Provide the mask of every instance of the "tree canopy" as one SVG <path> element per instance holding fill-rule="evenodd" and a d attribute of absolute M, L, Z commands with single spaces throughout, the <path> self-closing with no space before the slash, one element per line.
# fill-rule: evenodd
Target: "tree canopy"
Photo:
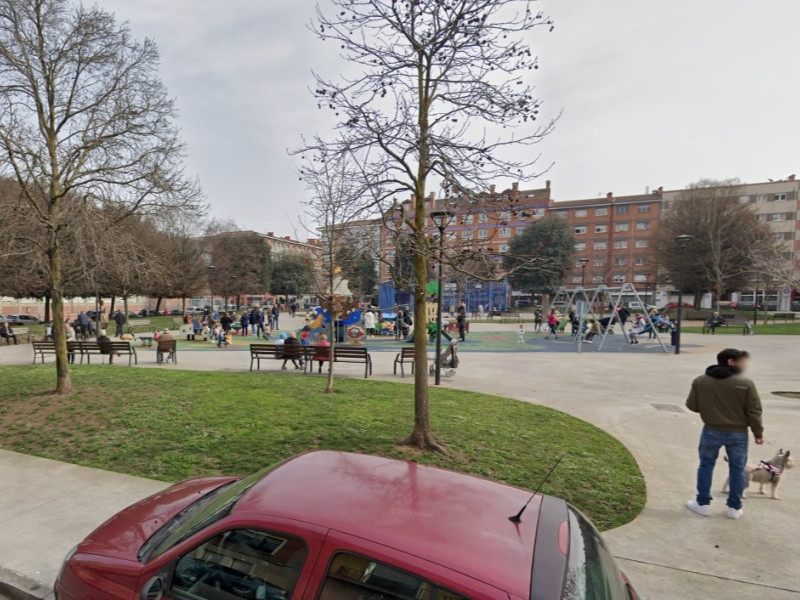
<path fill-rule="evenodd" d="M 311 260 L 305 257 L 291 254 L 284 254 L 274 258 L 272 262 L 272 277 L 270 291 L 275 296 L 294 296 L 310 292 L 315 288 L 316 282 L 313 271 Z"/>
<path fill-rule="evenodd" d="M 503 268 L 510 272 L 509 281 L 517 289 L 529 292 L 552 293 L 563 284 L 573 266 L 575 241 L 571 230 L 565 219 L 552 215 L 548 216 L 526 227 L 523 232 L 512 239 L 509 251 L 503 262 Z"/>

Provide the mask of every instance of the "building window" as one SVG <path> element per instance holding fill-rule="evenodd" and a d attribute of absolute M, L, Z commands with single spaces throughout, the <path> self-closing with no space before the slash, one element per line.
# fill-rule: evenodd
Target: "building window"
<path fill-rule="evenodd" d="M 784 213 L 776 213 L 772 215 L 772 220 L 775 221 L 786 221 L 788 216 Z"/>
<path fill-rule="evenodd" d="M 628 242 L 624 240 L 619 240 L 614 242 L 614 248 L 617 249 L 626 249 L 628 246 Z"/>
<path fill-rule="evenodd" d="M 484 213 L 480 213 L 482 214 L 479 214 L 478 219 L 479 223 L 480 223 L 484 224 L 488 222 L 488 215 Z"/>
<path fill-rule="evenodd" d="M 593 275 L 592 278 L 592 282 L 595 283 L 602 283 L 603 281 L 603 276 L 601 275 Z"/>
<path fill-rule="evenodd" d="M 764 214 L 759 214 L 758 216 L 758 220 L 761 222 L 765 222 L 768 220 L 768 216 L 770 215 Z"/>
<path fill-rule="evenodd" d="M 578 251 L 582 251 L 586 250 L 586 243 L 584 242 L 579 242 L 575 244 L 575 250 Z"/>
<path fill-rule="evenodd" d="M 739 197 L 739 202 L 742 204 L 746 204 L 750 202 L 750 196 L 748 195 L 744 195 Z"/>
<path fill-rule="evenodd" d="M 607 216 L 608 214 L 608 209 L 606 208 L 598 208 L 596 209 L 595 210 L 595 216 Z"/>
<path fill-rule="evenodd" d="M 648 222 L 637 222 L 636 227 L 637 231 L 646 231 L 650 229 L 650 223 Z"/>
<path fill-rule="evenodd" d="M 607 242 L 603 241 L 599 241 L 601 242 L 594 242 L 593 246 L 595 250 L 603 250 L 607 249 Z"/>
<path fill-rule="evenodd" d="M 525 233 L 526 227 L 522 226 L 521 227 L 517 227 L 517 235 L 521 235 Z"/>
<path fill-rule="evenodd" d="M 587 227 L 583 226 L 579 226 L 581 227 L 575 227 L 573 232 L 577 235 L 582 235 L 587 233 Z"/>
<path fill-rule="evenodd" d="M 598 225 L 594 228 L 595 233 L 606 233 L 608 229 L 606 225 Z"/>
<path fill-rule="evenodd" d="M 778 201 L 788 200 L 787 199 L 787 194 L 785 193 L 780 193 L 778 194 L 774 194 L 773 199 L 773 200 Z"/>
<path fill-rule="evenodd" d="M 615 225 L 615 232 L 627 232 L 629 229 L 629 224 L 627 223 L 620 223 Z"/>
<path fill-rule="evenodd" d="M 641 257 L 641 256 L 635 258 L 635 264 L 638 266 L 642 266 L 647 264 L 647 258 L 645 257 Z"/>
<path fill-rule="evenodd" d="M 616 207 L 616 211 L 617 215 L 628 214 L 628 206 L 626 205 L 621 205 Z"/>
<path fill-rule="evenodd" d="M 575 217 L 578 218 L 583 218 L 587 216 L 589 212 L 585 209 L 579 209 L 575 211 Z"/>
<path fill-rule="evenodd" d="M 511 236 L 511 228 L 507 227 L 500 228 L 499 235 L 502 238 L 507 238 Z"/>
<path fill-rule="evenodd" d="M 579 276 L 573 276 L 572 281 L 572 282 L 576 284 L 580 284 L 582 282 L 582 278 L 579 274 Z"/>
<path fill-rule="evenodd" d="M 511 247 L 507 244 L 503 244 L 499 246 L 499 250 L 501 253 L 505 253 L 509 252 L 510 248 Z"/>
<path fill-rule="evenodd" d="M 488 235 L 488 233 L 487 229 L 483 228 L 482 228 L 478 230 L 478 238 L 481 239 L 487 239 Z"/>
<path fill-rule="evenodd" d="M 638 248 L 648 248 L 649 246 L 649 241 L 647 240 L 636 240 L 635 247 Z"/>
<path fill-rule="evenodd" d="M 768 201 L 769 197 L 767 194 L 758 194 L 756 197 L 756 202 L 759 203 L 764 203 Z"/>
<path fill-rule="evenodd" d="M 454 232 L 448 232 L 446 235 L 446 239 L 450 241 L 453 241 L 457 239 L 457 233 L 453 231 Z"/>
<path fill-rule="evenodd" d="M 567 215 L 566 211 L 558 211 L 555 213 L 557 217 L 562 218 L 566 218 L 567 216 Z"/>
<path fill-rule="evenodd" d="M 785 233 L 777 233 L 773 234 L 773 237 L 775 241 L 788 241 L 792 239 L 792 235 L 793 234 L 784 232 Z"/>
<path fill-rule="evenodd" d="M 616 266 L 625 266 L 626 262 L 626 259 L 622 257 L 615 257 L 612 263 Z"/>
<path fill-rule="evenodd" d="M 593 261 L 593 265 L 596 267 L 600 267 L 600 268 L 605 266 L 605 260 L 603 259 L 597 259 Z"/>
<path fill-rule="evenodd" d="M 506 222 L 510 220 L 511 216 L 510 212 L 506 211 L 500 213 L 499 218 L 501 221 L 505 221 Z"/>
<path fill-rule="evenodd" d="M 613 278 L 613 282 L 618 283 L 624 283 L 625 281 L 625 277 L 622 275 L 615 275 Z"/>
<path fill-rule="evenodd" d="M 471 214 L 464 217 L 463 222 L 465 224 L 469 224 L 467 225 L 473 224 L 474 220 L 474 215 L 471 215 Z"/>
<path fill-rule="evenodd" d="M 469 229 L 468 229 L 461 231 L 461 238 L 464 240 L 471 240 L 473 237 L 473 231 Z"/>
<path fill-rule="evenodd" d="M 638 213 L 649 213 L 650 211 L 651 205 L 649 204 L 639 204 L 637 208 Z"/>

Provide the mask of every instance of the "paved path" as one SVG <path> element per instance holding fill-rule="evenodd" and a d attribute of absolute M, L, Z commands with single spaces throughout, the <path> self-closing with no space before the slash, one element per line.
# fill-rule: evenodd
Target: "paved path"
<path fill-rule="evenodd" d="M 740 345 L 754 353 L 753 374 L 765 401 L 767 446 L 751 448 L 752 460 L 767 458 L 780 446 L 800 449 L 800 401 L 773 397 L 771 390 L 800 390 L 800 338 L 792 337 L 686 336 L 687 352 L 678 357 L 650 351 L 600 354 L 590 349 L 580 355 L 561 352 L 464 352 L 457 376 L 444 382 L 449 387 L 488 392 L 554 407 L 598 425 L 622 441 L 633 452 L 645 476 L 648 489 L 647 507 L 633 523 L 606 533 L 612 548 L 646 600 L 697 598 L 775 599 L 800 599 L 800 583 L 794 566 L 800 553 L 800 527 L 796 516 L 800 495 L 800 468 L 788 473 L 781 485 L 784 502 L 755 497 L 746 503 L 745 518 L 734 522 L 723 517 L 724 501 L 714 502 L 714 517 L 705 520 L 688 512 L 682 505 L 692 494 L 700 419 L 681 408 L 691 379 L 713 361 L 714 354 L 725 345 Z M 0 476 L 5 482 L 17 465 L 38 465 L 40 485 L 50 491 L 33 505 L 25 492 L 27 476 L 0 493 L 0 566 L 13 559 L 21 571 L 45 582 L 51 581 L 63 553 L 94 525 L 122 506 L 162 486 L 158 483 L 0 452 Z M 245 352 L 183 352 L 180 365 L 161 368 L 245 371 L 250 365 Z M 391 374 L 392 352 L 375 352 L 375 378 L 401 382 Z M 0 353 L 0 365 L 30 361 L 30 349 L 3 349 Z M 96 498 L 69 495 L 96 478 L 103 484 Z M 31 538 L 29 531 L 41 531 L 51 518 L 57 535 Z M 14 554 L 19 539 L 25 539 L 29 557 Z M 342 365 L 339 372 L 358 375 L 357 365 Z M 482 325 L 481 329 L 513 330 L 513 326 Z M 717 473 L 715 489 L 721 488 L 723 473 Z M 70 527 L 62 523 L 69 514 Z"/>

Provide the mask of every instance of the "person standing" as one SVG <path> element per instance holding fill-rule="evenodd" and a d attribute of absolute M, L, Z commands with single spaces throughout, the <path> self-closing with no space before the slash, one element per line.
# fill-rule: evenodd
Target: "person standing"
<path fill-rule="evenodd" d="M 712 477 L 720 449 L 724 447 L 729 464 L 730 489 L 727 504 L 727 518 L 736 519 L 742 517 L 742 496 L 745 485 L 745 471 L 748 453 L 748 428 L 752 431 L 757 445 L 763 444 L 762 406 L 755 384 L 744 376 L 749 358 L 749 352 L 730 348 L 721 351 L 717 356 L 717 364 L 707 368 L 705 373 L 694 380 L 686 403 L 688 409 L 699 414 L 704 424 L 699 443 L 699 467 L 697 473 L 697 497 L 686 503 L 687 508 L 702 516 L 709 516 L 710 512 Z"/>
<path fill-rule="evenodd" d="M 534 312 L 534 333 L 540 333 L 542 328 L 543 318 L 543 312 L 541 307 L 537 306 Z"/>
<path fill-rule="evenodd" d="M 246 310 L 242 315 L 240 319 L 241 330 L 240 331 L 240 335 L 244 336 L 248 335 L 249 331 L 250 321 L 250 314 Z"/>
<path fill-rule="evenodd" d="M 275 330 L 279 329 L 279 324 L 280 308 L 277 302 L 272 306 L 271 313 L 271 328 Z"/>
<path fill-rule="evenodd" d="M 107 330 L 109 322 L 109 319 L 105 309 L 102 309 L 99 316 L 99 326 L 100 330 Z"/>
<path fill-rule="evenodd" d="M 89 331 L 89 318 L 87 314 L 82 310 L 77 317 L 77 322 L 79 330 L 81 336 L 84 340 L 88 337 Z"/>
<path fill-rule="evenodd" d="M 550 310 L 547 321 L 549 332 L 548 330 L 547 338 L 551 335 L 556 339 L 558 339 L 557 330 L 559 323 L 554 307 Z"/>
<path fill-rule="evenodd" d="M 464 302 L 461 302 L 458 307 L 456 320 L 459 334 L 459 338 L 462 342 L 466 340 L 466 306 Z"/>
<path fill-rule="evenodd" d="M 376 322 L 374 313 L 371 311 L 366 311 L 364 318 L 364 327 L 368 336 L 375 334 L 375 328 Z"/>
<path fill-rule="evenodd" d="M 125 321 L 125 317 L 122 311 L 117 310 L 114 316 L 114 320 L 116 327 L 115 333 L 115 337 L 119 338 L 123 335 L 124 331 L 123 332 Z"/>

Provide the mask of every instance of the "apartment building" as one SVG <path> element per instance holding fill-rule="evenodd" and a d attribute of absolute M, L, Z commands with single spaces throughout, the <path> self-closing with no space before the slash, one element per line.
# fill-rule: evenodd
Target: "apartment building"
<path fill-rule="evenodd" d="M 551 182 L 547 180 L 545 188 L 521 190 L 516 183 L 509 189 L 499 192 L 492 185 L 488 194 L 466 195 L 437 199 L 436 194 L 431 194 L 425 202 L 426 220 L 428 230 L 432 236 L 438 231 L 430 215 L 434 211 L 451 211 L 455 216 L 447 228 L 446 238 L 451 246 L 478 250 L 483 249 L 493 253 L 503 253 L 509 250 L 511 240 L 533 222 L 544 217 L 551 203 Z M 382 228 L 382 255 L 380 281 L 385 282 L 392 278 L 391 269 L 397 257 L 396 234 L 399 215 L 386 216 L 390 225 Z M 414 216 L 414 202 L 410 199 L 403 203 L 402 212 L 406 219 Z M 499 263 L 502 259 L 496 256 L 495 261 Z"/>
<path fill-rule="evenodd" d="M 265 234 L 257 234 L 264 238 L 265 242 L 269 245 L 273 258 L 285 255 L 294 255 L 306 257 L 319 257 L 321 253 L 320 243 L 318 239 L 310 238 L 305 242 L 294 239 L 290 236 L 277 236 L 272 232 Z M 246 232 L 250 234 L 255 232 Z"/>
<path fill-rule="evenodd" d="M 630 282 L 645 286 L 655 279 L 656 267 L 651 258 L 650 240 L 657 227 L 663 204 L 663 190 L 660 188 L 654 192 L 641 195 L 618 196 L 608 193 L 605 198 L 552 202 L 549 208 L 554 214 L 569 221 L 575 238 L 575 264 L 566 284 L 590 287 L 603 284 Z"/>

